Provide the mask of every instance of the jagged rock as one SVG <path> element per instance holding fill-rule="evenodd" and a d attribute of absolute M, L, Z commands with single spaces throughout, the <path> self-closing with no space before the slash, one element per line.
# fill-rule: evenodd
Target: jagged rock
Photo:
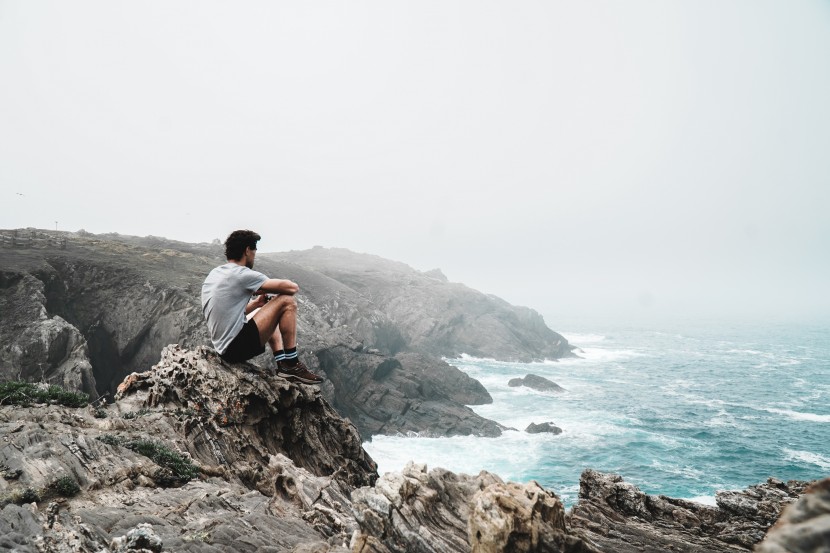
<path fill-rule="evenodd" d="M 441 469 L 427 470 L 425 465 L 410 463 L 399 473 L 387 473 L 381 477 L 373 488 L 364 487 L 353 492 L 354 511 L 360 528 L 351 541 L 353 553 L 374 553 L 419 552 L 424 553 L 525 551 L 578 553 L 597 553 L 580 536 L 569 532 L 564 526 L 564 510 L 558 498 L 534 482 L 523 485 L 504 482 L 496 475 L 483 471 L 476 476 L 457 474 Z"/>
<path fill-rule="evenodd" d="M 124 382 L 116 402 L 106 408 L 107 418 L 95 418 L 91 409 L 74 409 L 52 405 L 0 406 L 0 464 L 22 472 L 16 481 L 0 480 L 0 546 L 20 551 L 99 552 L 111 547 L 112 542 L 125 551 L 143 533 L 149 540 L 143 549 L 153 549 L 157 542 L 145 532 L 129 532 L 148 523 L 166 551 L 345 551 L 345 547 L 357 527 L 349 498 L 354 485 L 372 484 L 377 476 L 372 460 L 362 448 L 355 427 L 338 416 L 314 387 L 293 384 L 246 364 L 228 365 L 204 347 L 191 352 L 173 345 L 165 349 L 161 362 L 150 372 L 133 374 Z M 139 441 L 153 442 L 165 450 L 165 459 L 174 456 L 197 467 L 197 478 L 170 478 L 169 468 L 125 445 Z M 56 478 L 67 475 L 81 489 L 78 494 L 46 503 Z"/>
<path fill-rule="evenodd" d="M 579 537 L 570 533 L 566 527 L 564 508 L 558 498 L 551 492 L 544 489 L 535 482 L 523 484 L 497 482 L 474 494 L 468 525 L 469 539 L 472 553 L 499 553 L 507 551 L 518 553 L 530 552 L 543 553 L 599 553 L 596 549 Z"/>
<path fill-rule="evenodd" d="M 786 507 L 782 515 L 760 544 L 754 549 L 758 553 L 826 553 L 830 551 L 830 477 L 813 484 L 804 490 L 804 494 L 794 503 Z"/>
<path fill-rule="evenodd" d="M 513 378 L 508 381 L 508 386 L 513 387 L 525 386 L 535 390 L 540 391 L 565 392 L 565 389 L 553 382 L 543 377 L 532 374 L 528 374 L 523 378 Z"/>
<path fill-rule="evenodd" d="M 749 549 L 763 537 L 764 533 L 783 507 L 794 500 L 804 489 L 806 482 L 791 481 L 786 484 L 774 479 L 740 492 L 720 492 L 717 496 L 718 508 L 664 496 L 647 495 L 617 475 L 605 475 L 592 470 L 585 470 L 580 481 L 580 498 L 567 517 L 570 526 L 579 529 L 603 550 L 624 553 L 638 551 L 655 553 L 673 550 L 700 553 L 735 551 L 735 547 Z"/>
<path fill-rule="evenodd" d="M 458 475 L 443 469 L 433 469 L 427 473 L 426 465 L 410 463 L 399 473 L 387 473 L 380 477 L 373 488 L 362 487 L 352 493 L 355 516 L 361 530 L 352 538 L 352 549 L 354 553 L 389 552 L 393 553 L 463 551 L 469 551 L 468 524 L 471 500 L 475 493 L 491 484 L 503 482 L 498 476 L 482 471 L 478 476 Z"/>
<path fill-rule="evenodd" d="M 112 540 L 111 547 L 114 553 L 118 553 L 134 551 L 149 551 L 155 553 L 161 553 L 163 546 L 162 540 L 157 536 L 153 530 L 152 525 L 145 523 L 141 523 L 135 528 L 129 530 L 125 536 L 119 537 Z"/>
<path fill-rule="evenodd" d="M 339 417 L 313 386 L 297 385 L 243 363 L 231 367 L 209 348 L 201 347 L 191 351 L 172 344 L 163 350 L 160 362 L 149 372 L 131 374 L 119 388 L 116 397 L 119 409 L 137 411 L 143 409 L 190 410 L 211 418 L 214 424 L 206 427 L 195 419 L 185 421 L 185 436 L 193 435 L 189 445 L 216 464 L 249 463 L 252 459 L 267 465 L 267 458 L 276 451 L 285 453 L 295 464 L 319 475 L 334 475 L 356 486 L 368 484 L 376 477 L 376 465 L 361 447 L 361 439 L 355 427 Z M 222 431 L 227 425 L 237 425 L 236 432 L 230 434 Z"/>
<path fill-rule="evenodd" d="M 557 435 L 562 433 L 562 429 L 557 426 L 552 422 L 538 423 L 540 424 L 532 423 L 525 429 L 526 432 L 534 434 L 539 433 L 552 433 Z"/>

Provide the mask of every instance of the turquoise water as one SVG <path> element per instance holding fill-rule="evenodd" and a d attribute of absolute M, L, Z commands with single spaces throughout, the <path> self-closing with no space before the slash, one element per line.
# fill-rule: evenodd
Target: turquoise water
<path fill-rule="evenodd" d="M 570 506 L 577 498 L 579 475 L 585 467 L 619 474 L 645 491 L 712 503 L 716 490 L 744 488 L 773 476 L 780 479 L 813 479 L 830 476 L 830 326 L 760 325 L 684 326 L 680 328 L 579 328 L 577 332 L 562 332 L 579 349 L 581 358 L 534 364 L 509 363 L 466 357 L 448 361 L 483 383 L 493 397 L 493 404 L 473 407 L 478 414 L 517 429 L 497 438 L 436 438 L 378 436 L 364 446 L 379 464 L 379 472 L 399 470 L 410 460 L 472 474 L 484 469 L 516 482 L 535 480 L 552 489 Z M 566 388 L 566 393 L 554 394 L 507 386 L 508 379 L 532 373 L 543 376 Z M 564 430 L 561 435 L 531 435 L 522 431 L 529 423 L 551 421 Z"/>

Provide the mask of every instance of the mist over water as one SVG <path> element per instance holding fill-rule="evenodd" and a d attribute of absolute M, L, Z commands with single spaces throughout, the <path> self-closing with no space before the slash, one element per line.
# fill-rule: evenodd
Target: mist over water
<path fill-rule="evenodd" d="M 533 364 L 510 363 L 467 357 L 449 361 L 482 383 L 493 397 L 493 404 L 473 407 L 477 413 L 514 429 L 497 438 L 457 437 L 452 438 L 392 437 L 377 436 L 364 446 L 379 464 L 379 472 L 399 470 L 410 460 L 472 474 L 483 469 L 497 473 L 504 479 L 522 482 L 533 479 L 554 490 L 569 506 L 577 499 L 579 475 L 586 468 L 618 473 L 647 492 L 711 502 L 717 490 L 741 488 L 764 481 L 771 476 L 781 479 L 815 479 L 828 475 L 830 464 L 830 327 L 816 326 L 740 326 L 726 325 L 660 329 L 618 328 L 577 329 L 564 335 L 577 347 L 580 358 Z M 567 389 L 565 393 L 557 394 L 507 386 L 509 379 L 531 373 L 546 377 Z M 525 433 L 527 424 L 551 421 L 564 430 L 560 435 Z"/>

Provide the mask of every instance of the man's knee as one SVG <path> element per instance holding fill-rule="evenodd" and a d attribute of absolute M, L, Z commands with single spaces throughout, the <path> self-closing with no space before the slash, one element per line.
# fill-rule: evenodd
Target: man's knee
<path fill-rule="evenodd" d="M 277 297 L 278 305 L 280 307 L 280 311 L 284 312 L 287 311 L 297 311 L 297 304 L 294 296 L 290 295 L 281 295 Z"/>

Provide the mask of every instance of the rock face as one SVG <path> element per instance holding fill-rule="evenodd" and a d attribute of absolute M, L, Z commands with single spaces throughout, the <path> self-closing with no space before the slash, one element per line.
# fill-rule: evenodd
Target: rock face
<path fill-rule="evenodd" d="M 293 279 L 300 284 L 299 344 L 303 361 L 313 369 L 331 373 L 321 392 L 345 415 L 351 416 L 367 439 L 374 433 L 407 433 L 498 435 L 499 427 L 464 406 L 491 402 L 486 390 L 438 356 L 462 353 L 526 359 L 571 355 L 566 340 L 546 327 L 539 315 L 447 281 L 438 270 L 425 275 L 402 264 L 340 250 L 315 250 L 276 255 L 262 254 L 256 268 L 271 276 Z M 211 268 L 224 262 L 220 245 L 181 243 L 153 237 L 60 233 L 60 247 L 49 241 L 27 249 L 0 246 L 0 379 L 42 380 L 110 400 L 117 386 L 129 373 L 145 371 L 159 360 L 161 349 L 172 342 L 190 348 L 209 344 L 200 307 L 200 285 Z M 253 362 L 266 369 L 271 363 L 266 353 Z"/>
<path fill-rule="evenodd" d="M 373 461 L 362 448 L 356 428 L 338 416 L 316 389 L 260 373 L 252 365 L 227 365 L 206 350 L 189 351 L 173 346 L 165 349 L 161 362 L 150 372 L 131 375 L 120 388 L 116 402 L 106 408 L 106 418 L 95 417 L 92 409 L 72 409 L 54 406 L 0 407 L 0 463 L 17 478 L 0 480 L 0 546 L 18 551 L 127 551 L 129 544 L 146 543 L 145 549 L 172 551 L 282 551 L 287 550 L 342 551 L 357 527 L 351 512 L 350 493 L 355 486 L 372 484 L 377 477 Z M 172 457 L 196 467 L 195 474 L 178 478 L 171 475 Z M 67 498 L 52 492 L 56 481 L 67 478 L 76 485 L 78 493 Z M 148 457 L 132 444 L 150 442 L 159 446 L 164 456 Z"/>
<path fill-rule="evenodd" d="M 510 552 L 623 553 L 638 551 L 732 552 L 751 549 L 781 509 L 803 491 L 806 483 L 770 481 L 743 491 L 718 494 L 718 508 L 644 493 L 618 476 L 586 471 L 582 477 L 579 501 L 567 515 L 555 494 L 534 483 L 509 483 L 485 471 L 473 477 L 411 463 L 401 472 L 377 477 L 373 461 L 363 450 L 355 426 L 338 416 L 315 387 L 293 384 L 249 364 L 227 365 L 208 349 L 187 350 L 170 345 L 152 371 L 128 375 L 112 403 L 79 408 L 42 405 L 27 407 L 0 405 L 0 548 L 22 552 L 178 551 L 407 552 Z M 822 551 L 827 538 L 830 481 L 823 481 L 791 508 L 761 546 L 764 553 Z"/>
<path fill-rule="evenodd" d="M 569 534 L 564 524 L 564 508 L 554 494 L 533 483 L 522 485 L 504 482 L 496 475 L 483 471 L 476 476 L 458 475 L 442 469 L 427 471 L 426 466 L 409 463 L 401 473 L 388 473 L 381 477 L 373 488 L 360 488 L 353 493 L 354 509 L 360 532 L 352 539 L 354 553 L 401 553 L 410 552 L 435 553 L 451 551 L 496 552 L 595 552 L 580 537 Z"/>
<path fill-rule="evenodd" d="M 812 484 L 806 489 L 803 496 L 796 502 L 786 508 L 776 524 L 769 532 L 766 537 L 754 550 L 758 553 L 821 553 L 830 551 L 830 478 Z"/>
<path fill-rule="evenodd" d="M 793 481 L 786 483 L 771 479 L 765 484 L 754 486 L 739 492 L 731 491 L 717 493 L 717 508 L 669 497 L 647 495 L 619 476 L 603 474 L 587 469 L 581 476 L 579 500 L 568 515 L 569 526 L 588 536 L 602 551 L 655 553 L 669 551 L 681 551 L 701 553 L 734 551 L 738 548 L 748 550 L 758 543 L 784 507 L 795 500 L 808 483 Z"/>
<path fill-rule="evenodd" d="M 556 392 L 558 393 L 565 392 L 565 389 L 553 382 L 543 377 L 531 374 L 527 374 L 525 378 L 513 378 L 508 381 L 508 385 L 511 387 L 516 387 L 525 386 L 538 391 L 551 392 Z"/>
<path fill-rule="evenodd" d="M 552 422 L 538 423 L 540 424 L 532 423 L 525 429 L 526 432 L 534 434 L 539 433 L 551 433 L 557 435 L 563 433 L 562 429 L 557 426 Z"/>
<path fill-rule="evenodd" d="M 422 435 L 445 436 L 461 435 L 498 436 L 503 428 L 498 424 L 480 417 L 463 404 L 479 404 L 493 402 L 489 395 L 480 383 L 448 365 L 442 367 L 420 354 L 400 353 L 393 357 L 378 355 L 354 356 L 352 352 L 341 346 L 318 351 L 319 366 L 327 375 L 336 391 L 331 400 L 340 413 L 350 418 L 365 436 L 395 432 L 414 432 Z"/>

